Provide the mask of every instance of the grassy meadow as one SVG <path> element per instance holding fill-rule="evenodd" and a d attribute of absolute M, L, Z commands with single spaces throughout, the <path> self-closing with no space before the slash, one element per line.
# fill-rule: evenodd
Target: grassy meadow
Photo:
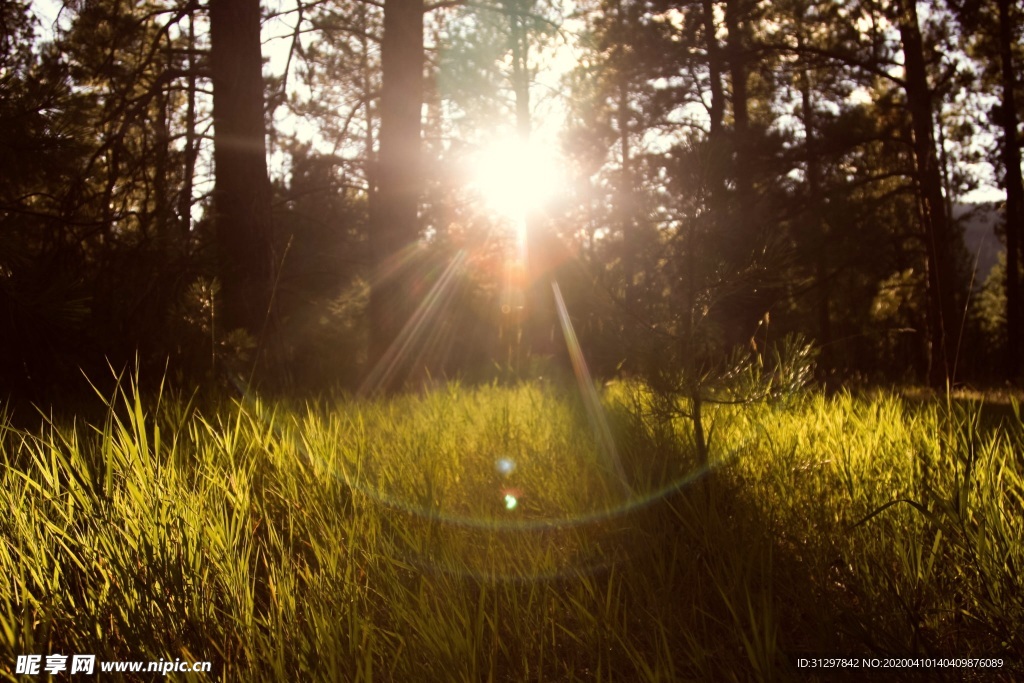
<path fill-rule="evenodd" d="M 452 384 L 423 393 L 378 401 L 344 399 L 286 406 L 245 399 L 200 407 L 186 395 L 141 395 L 128 382 L 109 400 L 104 419 L 72 421 L 39 416 L 33 428 L 0 416 L 0 680 L 14 680 L 18 654 L 93 653 L 101 660 L 211 660 L 215 681 L 467 681 L 1024 680 L 1024 592 L 1019 572 L 1024 565 L 1024 427 L 1015 401 L 812 393 L 752 406 L 710 408 L 711 465 L 699 471 L 686 422 L 655 418 L 642 388 L 622 383 L 604 388 L 599 412 L 573 392 L 540 382 L 473 388 Z M 1003 657 L 1000 670 L 806 671 L 795 661 L 813 655 Z M 204 680 L 200 674 L 170 674 L 169 680 Z"/>

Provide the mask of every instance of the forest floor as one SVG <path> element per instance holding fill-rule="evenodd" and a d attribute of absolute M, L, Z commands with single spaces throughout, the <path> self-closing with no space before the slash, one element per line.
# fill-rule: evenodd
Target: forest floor
<path fill-rule="evenodd" d="M 453 384 L 426 393 L 377 401 L 337 400 L 291 406 L 246 399 L 203 408 L 170 392 L 147 398 L 125 385 L 94 423 L 41 420 L 41 427 L 27 430 L 0 416 L 0 680 L 15 680 L 26 655 L 94 654 L 98 661 L 211 661 L 212 674 L 170 673 L 169 680 L 437 681 L 1024 680 L 1024 524 L 1024 426 L 1016 399 L 875 392 L 865 395 L 807 393 L 778 402 L 710 410 L 711 463 L 697 466 L 688 422 L 655 418 L 642 386 L 608 386 L 598 406 L 546 383 L 472 388 Z M 103 674 L 103 680 L 152 680 L 152 674 Z"/>

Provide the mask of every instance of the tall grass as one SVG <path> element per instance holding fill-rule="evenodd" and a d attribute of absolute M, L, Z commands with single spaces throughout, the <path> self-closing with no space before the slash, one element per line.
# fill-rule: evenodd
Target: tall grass
<path fill-rule="evenodd" d="M 866 398 L 812 395 L 784 404 L 715 409 L 708 417 L 716 430 L 711 472 L 697 473 L 685 426 L 650 419 L 642 390 L 620 386 L 605 397 L 607 416 L 634 495 L 629 498 L 600 454 L 582 401 L 543 384 L 474 388 L 453 385 L 425 394 L 374 402 L 345 400 L 291 408 L 248 399 L 200 410 L 184 396 L 144 396 L 129 382 L 107 401 L 107 420 L 92 425 L 41 417 L 38 428 L 26 430 L 0 419 L 0 677 L 12 680 L 17 654 L 92 653 L 102 660 L 212 660 L 217 680 L 554 681 L 784 680 L 802 675 L 793 662 L 807 654 L 1004 656 L 1003 679 L 1022 676 L 1024 594 L 1021 590 L 1024 432 L 1016 405 L 996 427 L 953 402 L 920 403 L 889 395 Z"/>

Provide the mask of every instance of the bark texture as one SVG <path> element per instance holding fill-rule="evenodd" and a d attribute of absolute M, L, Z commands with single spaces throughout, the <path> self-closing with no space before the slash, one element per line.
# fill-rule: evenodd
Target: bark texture
<path fill-rule="evenodd" d="M 269 316 L 275 262 L 272 237 L 271 192 L 267 169 L 260 27 L 260 6 L 258 0 L 211 0 L 209 8 L 211 39 L 210 63 L 214 93 L 214 147 L 215 181 L 213 204 L 222 300 L 221 317 L 227 330 L 241 328 L 258 337 L 264 329 Z"/>

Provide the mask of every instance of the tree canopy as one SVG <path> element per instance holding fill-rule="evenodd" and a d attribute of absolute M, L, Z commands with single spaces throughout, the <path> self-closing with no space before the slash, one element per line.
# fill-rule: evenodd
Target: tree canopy
<path fill-rule="evenodd" d="M 580 353 L 596 376 L 636 373 L 656 382 L 670 374 L 691 399 L 714 398 L 716 382 L 739 363 L 756 362 L 787 335 L 816 346 L 821 381 L 1018 382 L 1023 325 L 1024 190 L 1021 179 L 1024 11 L 1009 0 L 823 1 L 510 0 L 497 3 L 331 0 L 259 4 L 258 0 L 97 0 L 66 4 L 45 19 L 26 1 L 0 7 L 0 309 L 0 389 L 38 399 L 86 376 L 138 362 L 192 383 L 233 378 L 294 390 L 396 391 L 439 376 L 480 380 L 557 373 Z M 987 242 L 1005 253 L 988 273 L 977 268 Z"/>

